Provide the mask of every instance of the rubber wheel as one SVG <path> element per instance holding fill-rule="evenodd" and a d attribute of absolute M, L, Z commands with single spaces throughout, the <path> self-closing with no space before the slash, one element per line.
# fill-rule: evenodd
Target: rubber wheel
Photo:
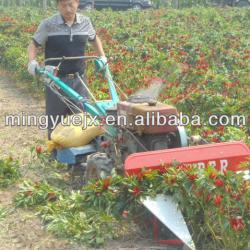
<path fill-rule="evenodd" d="M 248 0 L 238 0 L 240 1 L 236 1 L 234 5 L 237 7 L 246 7 L 250 6 L 250 1 Z"/>
<path fill-rule="evenodd" d="M 142 6 L 139 4 L 134 4 L 133 6 L 133 10 L 139 10 L 137 11 L 142 10 Z"/>
<path fill-rule="evenodd" d="M 93 153 L 95 154 L 90 155 L 87 160 L 87 164 L 85 174 L 85 180 L 87 181 L 91 179 L 102 179 L 107 177 L 111 175 L 111 172 L 113 168 L 112 160 L 110 158 L 109 159 L 105 153 Z"/>
<path fill-rule="evenodd" d="M 169 148 L 175 148 L 184 147 L 188 146 L 188 144 L 186 132 L 184 127 L 182 127 L 178 126 L 178 128 L 177 132 L 172 132 L 168 134 L 169 143 Z"/>
<path fill-rule="evenodd" d="M 94 9 L 92 4 L 90 3 L 89 3 L 85 5 L 83 9 L 86 11 L 90 11 Z"/>

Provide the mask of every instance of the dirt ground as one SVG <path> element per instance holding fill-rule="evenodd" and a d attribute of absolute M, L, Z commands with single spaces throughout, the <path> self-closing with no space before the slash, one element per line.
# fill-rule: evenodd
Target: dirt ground
<path fill-rule="evenodd" d="M 25 169 L 27 162 L 30 161 L 30 149 L 36 145 L 45 145 L 46 135 L 46 130 L 42 130 L 34 126 L 30 127 L 26 126 L 6 126 L 6 115 L 18 115 L 44 114 L 45 106 L 43 98 L 36 98 L 24 87 L 14 82 L 5 71 L 0 70 L 0 159 L 3 159 L 11 155 L 15 159 L 19 160 L 23 169 Z M 6 208 L 10 211 L 5 219 L 0 222 L 0 250 L 76 250 L 93 249 L 77 245 L 76 243 L 65 240 L 58 239 L 44 230 L 41 221 L 35 214 L 35 212 L 23 209 L 15 209 L 12 200 L 18 189 L 18 184 L 6 189 L 0 189 L 0 207 Z M 163 249 L 170 250 L 174 248 L 158 245 L 150 239 L 143 239 L 140 235 L 133 232 L 122 239 L 116 240 L 109 242 L 103 247 L 98 249 L 116 249 L 125 250 L 138 249 L 152 250 Z"/>

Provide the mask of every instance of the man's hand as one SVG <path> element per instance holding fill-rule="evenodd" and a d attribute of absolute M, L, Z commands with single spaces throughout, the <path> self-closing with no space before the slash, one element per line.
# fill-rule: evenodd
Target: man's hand
<path fill-rule="evenodd" d="M 106 66 L 108 61 L 106 57 L 107 56 L 102 56 L 98 58 L 98 64 L 95 66 L 97 66 L 97 70 L 100 71 L 104 70 Z"/>
<path fill-rule="evenodd" d="M 100 57 L 99 58 L 99 59 L 103 65 L 104 68 L 105 66 L 106 65 L 108 61 L 106 57 L 107 56 L 102 56 Z"/>
<path fill-rule="evenodd" d="M 46 65 L 45 68 L 45 70 L 54 75 L 55 75 L 57 71 L 57 67 L 55 66 L 50 65 Z"/>
<path fill-rule="evenodd" d="M 40 67 L 39 66 L 39 63 L 35 60 L 33 60 L 29 62 L 28 67 L 28 71 L 30 75 L 35 76 L 36 74 L 36 68 Z"/>

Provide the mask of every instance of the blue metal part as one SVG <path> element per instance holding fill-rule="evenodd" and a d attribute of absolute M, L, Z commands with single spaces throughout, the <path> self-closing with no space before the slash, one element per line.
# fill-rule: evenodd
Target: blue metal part
<path fill-rule="evenodd" d="M 106 66 L 107 67 L 105 72 L 105 76 L 108 80 L 109 89 L 112 99 L 114 103 L 118 103 L 119 101 L 119 97 L 116 90 L 115 85 L 115 84 L 111 75 L 109 68 Z"/>
<path fill-rule="evenodd" d="M 115 87 L 115 84 L 111 75 L 108 65 L 103 62 L 102 60 L 96 59 L 95 64 L 98 70 L 103 72 L 104 76 L 108 80 L 109 91 L 112 99 L 110 100 L 98 101 L 94 103 L 89 102 L 89 100 L 84 98 L 57 77 L 50 72 L 45 69 L 38 69 L 37 72 L 46 76 L 50 79 L 69 97 L 74 101 L 82 103 L 83 109 L 92 116 L 101 118 L 107 115 L 106 109 L 113 107 L 119 102 L 119 97 Z M 96 148 L 91 144 L 80 147 L 75 147 L 63 149 L 57 149 L 57 160 L 62 163 L 71 164 L 76 164 L 76 157 L 80 155 L 84 156 L 85 155 L 96 152 Z M 106 133 L 113 137 L 117 136 L 117 130 L 115 126 L 108 125 L 104 125 Z"/>
<path fill-rule="evenodd" d="M 75 101 L 82 103 L 84 110 L 90 114 L 92 116 L 97 116 L 99 117 L 106 116 L 106 109 L 116 105 L 119 101 L 119 97 L 115 87 L 115 85 L 110 72 L 109 68 L 107 64 L 105 66 L 102 61 L 102 60 L 95 59 L 95 63 L 98 69 L 103 71 L 103 73 L 108 82 L 109 89 L 112 100 L 100 101 L 96 103 L 90 103 L 89 100 L 85 99 L 75 91 L 69 86 L 62 81 L 57 77 L 50 72 L 44 69 L 40 69 L 36 70 L 41 74 L 45 75 L 53 81 L 58 86 L 59 86 L 62 91 L 68 96 Z"/>
<path fill-rule="evenodd" d="M 106 115 L 106 111 L 101 109 L 98 109 L 95 104 L 90 104 L 86 102 L 82 102 L 82 103 L 84 110 L 86 110 L 90 115 L 95 116 L 99 116 L 97 117 L 104 116 Z"/>
<path fill-rule="evenodd" d="M 116 104 L 117 103 L 112 100 L 105 100 L 103 101 L 98 101 L 96 102 L 96 106 L 100 108 L 105 110 L 105 114 L 106 116 L 106 111 L 107 109 L 115 106 Z"/>
<path fill-rule="evenodd" d="M 94 145 L 93 144 L 89 144 L 84 146 L 78 147 L 74 147 L 62 149 L 58 149 L 57 151 L 57 155 L 56 157 L 59 162 L 69 164 L 74 164 L 78 163 L 76 161 L 77 156 L 82 156 L 90 154 L 96 152 L 96 149 Z"/>
<path fill-rule="evenodd" d="M 101 60 L 97 60 L 99 59 L 95 60 L 95 64 L 98 71 L 103 72 L 105 77 L 108 81 L 109 89 L 111 96 L 113 102 L 115 103 L 119 102 L 119 97 L 116 90 L 114 81 L 113 80 L 112 76 L 109 69 L 108 64 L 106 64 Z"/>
<path fill-rule="evenodd" d="M 84 100 L 85 99 L 70 87 L 67 85 L 57 77 L 51 73 L 46 70 L 40 68 L 39 73 L 47 75 L 50 79 L 54 81 L 67 95 L 75 101 L 80 102 Z"/>

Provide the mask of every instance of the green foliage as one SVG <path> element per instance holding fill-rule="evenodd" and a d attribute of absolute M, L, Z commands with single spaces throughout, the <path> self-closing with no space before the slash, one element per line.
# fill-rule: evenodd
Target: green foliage
<path fill-rule="evenodd" d="M 4 221 L 4 217 L 5 218 L 7 214 L 7 210 L 4 208 L 0 207 L 0 223 L 3 219 Z"/>
<path fill-rule="evenodd" d="M 132 217 L 136 217 L 144 211 L 139 201 L 145 196 L 149 196 L 153 197 L 157 194 L 163 193 L 168 194 L 172 194 L 178 203 L 185 216 L 187 222 L 193 234 L 194 239 L 197 245 L 203 244 L 208 249 L 242 249 L 248 245 L 250 228 L 249 225 L 250 218 L 249 209 L 250 203 L 249 181 L 244 181 L 241 174 L 236 175 L 235 173 L 229 171 L 224 174 L 217 172 L 214 168 L 210 167 L 204 170 L 196 167 L 186 166 L 180 166 L 167 168 L 165 173 L 161 174 L 157 171 L 144 170 L 137 177 L 132 177 L 126 178 L 115 176 L 107 182 L 107 179 L 88 185 L 84 189 L 85 202 L 90 202 L 88 205 L 97 209 L 107 209 L 114 214 L 123 214 L 125 210 Z M 120 202 L 122 205 L 117 206 Z"/>
<path fill-rule="evenodd" d="M 56 189 L 45 182 L 39 183 L 41 182 L 33 183 L 35 184 L 25 181 L 21 187 L 20 186 L 20 190 L 16 196 L 14 200 L 17 207 L 29 207 L 41 205 L 45 205 L 50 201 L 55 201 L 59 195 L 58 191 Z"/>
<path fill-rule="evenodd" d="M 175 167 L 167 167 L 164 172 L 143 169 L 137 176 L 123 177 L 115 174 L 111 177 L 97 181 L 91 181 L 79 191 L 63 192 L 57 191 L 46 183 L 25 183 L 18 193 L 15 200 L 19 206 L 34 206 L 44 222 L 48 230 L 61 237 L 68 237 L 88 245 L 97 246 L 102 244 L 108 240 L 119 237 L 126 228 L 126 222 L 135 221 L 142 225 L 148 221 L 150 216 L 141 203 L 141 199 L 148 196 L 154 197 L 158 194 L 169 194 L 173 196 L 183 213 L 191 231 L 196 245 L 212 249 L 225 249 L 240 250 L 248 245 L 250 230 L 250 181 L 243 181 L 243 175 L 228 171 L 223 174 L 218 172 L 214 168 L 200 169 L 195 166 L 180 165 Z"/>
<path fill-rule="evenodd" d="M 183 10 L 163 9 L 158 10 L 115 12 L 108 10 L 90 12 L 91 18 L 103 43 L 106 55 L 113 58 L 109 63 L 115 79 L 125 93 L 129 95 L 142 88 L 146 88 L 155 80 L 163 82 L 164 88 L 159 98 L 162 102 L 176 105 L 178 110 L 189 115 L 198 114 L 205 122 L 211 114 L 230 115 L 240 114 L 247 116 L 249 112 L 249 76 L 248 72 L 249 58 L 249 9 L 240 9 L 192 8 Z M 249 242 L 250 228 L 249 181 L 242 181 L 241 177 L 229 172 L 225 176 L 211 169 L 201 170 L 191 168 L 179 170 L 171 167 L 162 176 L 156 171 L 144 171 L 137 177 L 125 177 L 117 176 L 99 181 L 92 181 L 79 192 L 65 192 L 45 181 L 35 183 L 25 182 L 15 197 L 16 207 L 32 207 L 36 209 L 50 231 L 61 237 L 69 237 L 87 244 L 97 246 L 112 238 L 118 237 L 123 228 L 124 219 L 135 219 L 143 217 L 146 212 L 141 203 L 141 198 L 162 193 L 173 194 L 180 206 L 193 232 L 196 243 L 200 244 L 202 240 L 207 239 L 211 249 L 226 249 L 241 250 Z M 32 80 L 27 71 L 27 60 L 26 49 L 41 19 L 53 13 L 28 8 L 15 12 L 5 8 L 0 10 L 0 65 L 13 73 L 17 79 L 25 80 L 29 86 Z M 234 140 L 244 140 L 249 143 L 249 120 L 246 126 L 211 126 L 205 125 L 188 128 L 192 131 L 198 131 L 203 137 L 215 142 Z M 0 186 L 6 186 L 19 178 L 18 163 L 9 159 L 0 161 Z M 94 76 L 93 67 L 88 67 L 87 75 L 93 93 L 100 98 L 106 99 L 108 94 L 101 81 Z M 40 160 L 40 171 L 47 177 L 52 171 L 45 174 L 50 164 L 46 154 L 38 147 L 32 149 L 32 160 L 34 155 Z M 216 178 L 223 180 L 223 185 L 218 187 L 215 183 Z M 86 52 L 92 53 L 91 47 Z M 43 61 L 42 55 L 38 60 Z M 4 213 L 0 209 L 0 216 Z"/>
<path fill-rule="evenodd" d="M 249 58 L 248 42 L 249 12 L 247 8 L 234 8 L 226 9 L 197 7 L 183 10 L 166 9 L 148 10 L 142 12 L 126 11 L 116 11 L 106 10 L 87 13 L 91 18 L 103 43 L 105 52 L 108 58 L 112 57 L 109 64 L 115 80 L 124 92 L 129 95 L 142 88 L 146 88 L 157 79 L 157 81 L 162 81 L 164 87 L 159 97 L 160 101 L 175 105 L 180 112 L 190 115 L 198 114 L 206 122 L 208 117 L 212 114 L 219 115 L 242 115 L 247 116 L 249 112 L 248 70 Z M 41 19 L 49 16 L 53 12 L 44 12 L 34 9 L 20 9 L 20 12 L 15 12 L 5 9 L 0 15 L 0 48 L 2 65 L 14 73 L 15 77 L 25 81 L 37 91 L 38 85 L 29 83 L 33 80 L 27 73 L 27 60 L 26 49 Z M 94 67 L 90 66 L 87 71 L 88 82 L 95 96 L 102 99 L 108 98 L 107 88 L 99 78 L 94 75 Z M 238 128 L 245 133 L 245 142 L 249 133 L 249 123 Z M 87 52 L 93 54 L 92 48 L 88 47 Z M 218 127 L 210 127 L 212 131 Z M 201 129 L 206 131 L 206 125 Z M 42 63 L 43 57 L 38 58 Z M 197 128 L 192 127 L 193 133 Z"/>
<path fill-rule="evenodd" d="M 17 181 L 21 176 L 20 170 L 19 167 L 19 163 L 17 160 L 13 160 L 10 156 L 9 158 L 5 159 L 6 160 L 0 159 L 0 188 L 5 188 Z"/>
<path fill-rule="evenodd" d="M 41 216 L 47 224 L 47 229 L 52 232 L 56 235 L 60 237 L 70 237 L 70 238 L 89 245 L 96 246 L 103 244 L 104 242 L 119 236 L 122 226 L 119 221 L 112 215 L 108 211 L 102 210 L 96 210 L 90 207 L 91 208 L 86 207 L 83 203 L 80 208 L 78 201 L 73 199 L 78 195 L 73 192 L 69 197 L 65 198 L 61 198 L 60 201 L 54 204 L 50 204 L 46 207 L 43 207 L 40 211 Z"/>
<path fill-rule="evenodd" d="M 28 7 L 34 7 L 43 8 L 45 9 L 47 7 L 55 7 L 56 5 L 56 1 L 54 0 L 1 0 L 0 3 L 0 7 L 10 7 L 8 6 L 17 7 L 23 6 Z"/>
<path fill-rule="evenodd" d="M 119 219 L 114 217 L 108 210 L 97 210 L 92 207 L 87 206 L 84 201 L 84 196 L 79 192 L 66 193 L 61 191 L 56 190 L 53 186 L 49 185 L 45 182 L 38 183 L 24 182 L 14 200 L 17 207 L 35 208 L 38 212 L 46 225 L 47 230 L 52 232 L 59 237 L 73 239 L 88 245 L 97 246 L 102 244 L 106 241 L 118 237 L 121 233 L 121 231 L 124 226 L 120 224 Z"/>

